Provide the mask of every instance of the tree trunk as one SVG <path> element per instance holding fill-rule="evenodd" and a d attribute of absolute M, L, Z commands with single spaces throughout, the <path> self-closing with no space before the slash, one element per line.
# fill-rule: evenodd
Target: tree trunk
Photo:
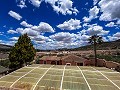
<path fill-rule="evenodd" d="M 95 66 L 97 66 L 97 58 L 96 47 L 96 41 L 94 41 L 94 50 L 95 62 Z"/>

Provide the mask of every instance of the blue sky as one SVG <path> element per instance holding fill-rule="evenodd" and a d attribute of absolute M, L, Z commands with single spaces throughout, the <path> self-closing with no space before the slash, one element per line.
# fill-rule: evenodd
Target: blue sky
<path fill-rule="evenodd" d="M 42 49 L 48 49 L 67 48 L 74 48 L 86 45 L 88 43 L 87 39 L 92 35 L 97 34 L 101 36 L 102 36 L 104 41 L 113 41 L 119 39 L 120 39 L 120 1 L 118 0 L 1 0 L 0 3 L 0 43 L 10 45 L 14 45 L 17 41 L 18 37 L 22 34 L 23 34 L 27 33 L 36 47 L 37 44 L 37 48 Z"/>

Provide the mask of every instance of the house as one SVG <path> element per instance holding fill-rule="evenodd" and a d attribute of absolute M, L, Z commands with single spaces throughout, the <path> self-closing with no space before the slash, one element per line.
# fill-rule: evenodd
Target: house
<path fill-rule="evenodd" d="M 84 66 L 85 64 L 83 63 L 87 60 L 84 58 L 80 57 L 76 55 L 71 54 L 71 55 L 64 56 L 61 60 L 62 61 L 62 65 L 69 65 L 76 66 L 74 65 L 80 66 Z"/>
<path fill-rule="evenodd" d="M 61 65 L 61 61 L 60 63 L 61 59 L 62 58 L 55 56 L 43 56 L 40 60 L 40 64 L 48 64 L 57 65 Z"/>
<path fill-rule="evenodd" d="M 70 54 L 72 55 L 60 56 L 62 57 L 54 56 L 43 56 L 40 60 L 40 64 L 46 64 L 59 65 L 68 65 L 77 66 L 75 65 L 80 66 L 84 66 L 85 64 L 86 59 L 78 56 L 76 55 Z"/>

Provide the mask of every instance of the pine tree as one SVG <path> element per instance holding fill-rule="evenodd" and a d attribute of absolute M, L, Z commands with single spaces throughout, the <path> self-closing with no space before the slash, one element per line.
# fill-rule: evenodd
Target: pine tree
<path fill-rule="evenodd" d="M 11 63 L 10 68 L 19 68 L 23 66 L 23 65 L 27 65 L 27 63 L 29 63 L 34 60 L 35 52 L 35 50 L 32 43 L 30 38 L 29 38 L 27 34 L 23 34 L 25 35 L 21 35 L 18 40 L 18 41 L 14 46 L 11 51 L 9 55 L 9 58 Z"/>

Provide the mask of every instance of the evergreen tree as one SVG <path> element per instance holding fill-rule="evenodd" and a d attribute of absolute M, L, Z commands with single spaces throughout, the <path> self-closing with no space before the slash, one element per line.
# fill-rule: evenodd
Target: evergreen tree
<path fill-rule="evenodd" d="M 27 34 L 23 34 L 25 35 L 21 35 L 18 40 L 18 41 L 14 46 L 11 51 L 9 55 L 9 58 L 11 63 L 10 68 L 19 68 L 23 66 L 23 65 L 27 65 L 27 63 L 29 63 L 34 60 L 35 52 L 35 50 L 32 43 L 30 38 L 29 38 Z"/>

